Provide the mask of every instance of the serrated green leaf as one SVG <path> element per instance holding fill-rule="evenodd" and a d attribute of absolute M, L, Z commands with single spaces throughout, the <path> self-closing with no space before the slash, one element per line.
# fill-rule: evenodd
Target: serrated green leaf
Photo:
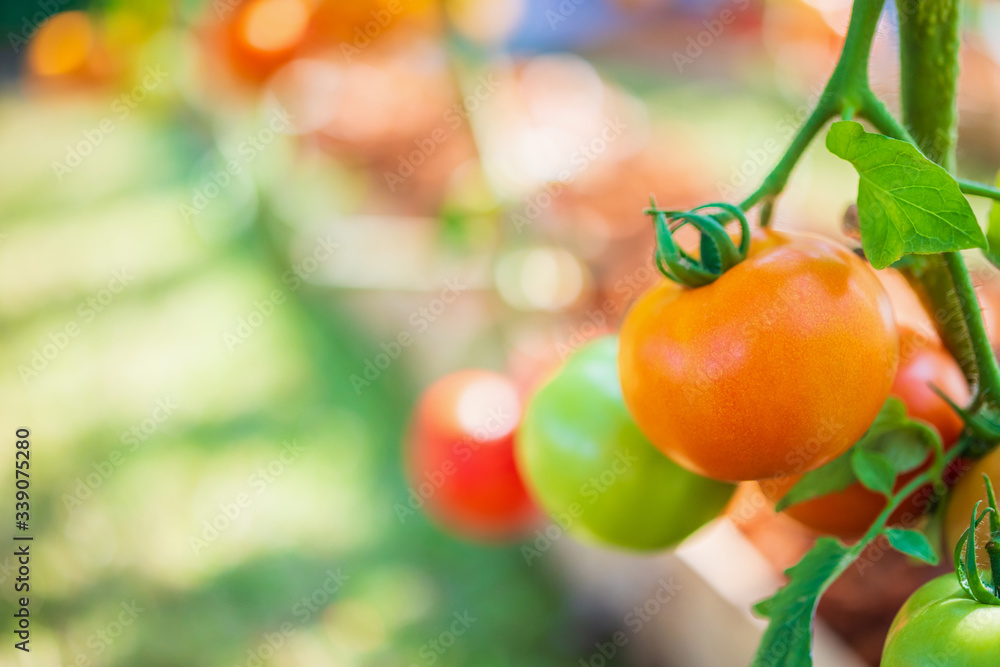
<path fill-rule="evenodd" d="M 891 546 L 902 553 L 912 556 L 932 565 L 938 564 L 939 559 L 937 554 L 925 536 L 918 531 L 902 529 L 886 528 L 884 532 Z"/>
<path fill-rule="evenodd" d="M 755 611 L 766 614 L 771 620 L 752 663 L 753 667 L 810 667 L 812 663 L 811 646 L 813 621 L 819 597 L 851 561 L 856 557 L 856 553 L 832 538 L 825 537 L 819 539 L 814 546 L 799 563 L 785 572 L 790 581 L 773 596 L 755 606 Z"/>
<path fill-rule="evenodd" d="M 831 153 L 851 163 L 859 174 L 858 206 L 863 249 L 867 258 L 876 269 L 885 268 L 905 254 L 926 254 L 987 247 L 986 238 L 957 182 L 946 170 L 927 159 L 910 143 L 866 132 L 858 122 L 841 121 L 832 124 L 825 143 Z"/>
<path fill-rule="evenodd" d="M 883 455 L 878 452 L 863 448 L 854 448 L 851 458 L 851 465 L 857 478 L 866 488 L 886 496 L 891 495 L 895 481 L 896 473 L 890 461 Z"/>
<path fill-rule="evenodd" d="M 993 200 L 990 210 L 986 235 L 988 244 L 986 255 L 989 261 L 1000 268 L 1000 202 Z M 998 186 L 1000 186 L 1000 172 L 998 172 L 996 181 Z"/>

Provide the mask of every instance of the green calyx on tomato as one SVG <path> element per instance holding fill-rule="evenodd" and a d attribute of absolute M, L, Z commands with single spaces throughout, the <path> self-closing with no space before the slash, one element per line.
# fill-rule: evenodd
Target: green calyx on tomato
<path fill-rule="evenodd" d="M 890 392 L 899 360 L 899 337 L 889 296 L 870 267 L 845 247 L 821 237 L 762 228 L 753 232 L 747 257 L 712 283 L 690 290 L 664 279 L 635 302 L 620 328 L 619 370 L 625 403 L 643 434 L 671 459 L 697 474 L 725 481 L 758 480 L 805 473 L 836 459 L 861 437 L 876 418 Z"/>
<path fill-rule="evenodd" d="M 983 604 L 1000 605 L 997 584 L 1000 580 L 1000 520 L 995 493 L 989 476 L 984 474 L 983 478 L 985 483 L 988 501 L 988 506 L 982 513 L 978 513 L 981 502 L 976 502 L 972 512 L 969 527 L 962 535 L 955 546 L 954 557 L 957 578 L 962 588 L 977 601 Z M 987 583 L 982 580 L 977 562 L 977 530 L 980 525 L 989 515 L 989 538 L 984 547 L 990 563 L 991 581 Z"/>
<path fill-rule="evenodd" d="M 655 256 L 658 268 L 667 278 L 687 287 L 697 287 L 709 284 L 737 264 L 745 260 L 749 251 L 751 234 L 748 221 L 740 208 L 724 202 L 716 202 L 697 207 L 688 212 L 657 209 L 655 200 L 651 200 L 651 207 L 644 212 L 653 217 L 656 235 L 656 251 Z M 673 232 L 688 223 L 697 228 L 701 235 L 700 257 L 695 257 L 682 249 L 673 238 Z M 724 215 L 735 217 L 740 222 L 741 238 L 739 248 L 735 245 L 717 216 L 698 213 L 706 209 L 720 209 Z M 676 221 L 672 224 L 668 223 L 668 219 Z"/>
<path fill-rule="evenodd" d="M 674 546 L 724 509 L 735 487 L 691 473 L 664 456 L 644 437 L 625 408 L 616 363 L 618 338 L 610 336 L 596 340 L 577 351 L 530 399 L 517 437 L 516 454 L 520 473 L 543 508 L 570 533 L 593 541 L 637 550 L 658 549 Z"/>
<path fill-rule="evenodd" d="M 982 513 L 978 513 L 979 501 L 973 509 L 969 526 L 956 545 L 954 557 L 957 576 L 944 575 L 926 584 L 910 597 L 897 614 L 889 631 L 880 667 L 921 667 L 935 665 L 961 665 L 965 667 L 994 667 L 1000 663 L 1000 601 L 994 581 L 1000 581 L 1000 527 L 995 496 L 989 477 L 984 475 L 989 505 Z M 985 547 L 990 557 L 992 575 L 987 582 L 981 577 L 976 561 L 976 535 L 978 526 L 985 520 L 989 514 L 990 538 Z"/>

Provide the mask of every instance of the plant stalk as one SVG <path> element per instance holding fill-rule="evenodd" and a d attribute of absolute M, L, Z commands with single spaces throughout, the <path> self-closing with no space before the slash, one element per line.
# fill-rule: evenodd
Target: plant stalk
<path fill-rule="evenodd" d="M 958 86 L 961 6 L 958 0 L 897 0 L 900 34 L 901 88 L 904 128 L 902 132 L 883 106 L 874 107 L 870 116 L 880 130 L 890 129 L 898 138 L 911 137 L 926 156 L 954 173 L 957 138 L 957 92 Z M 981 311 L 965 262 L 958 252 L 918 258 L 918 270 L 905 273 L 927 305 L 945 345 L 962 367 L 969 384 L 994 405 L 1000 405 L 1000 370 L 986 334 Z"/>

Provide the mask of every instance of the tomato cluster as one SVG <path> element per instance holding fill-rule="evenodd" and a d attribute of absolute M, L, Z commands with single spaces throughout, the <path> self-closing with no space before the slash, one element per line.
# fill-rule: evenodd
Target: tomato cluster
<path fill-rule="evenodd" d="M 959 406 L 969 402 L 970 394 L 963 371 L 942 345 L 915 296 L 897 274 L 877 273 L 854 253 L 832 241 L 812 235 L 760 229 L 752 233 L 744 259 L 707 284 L 693 288 L 664 280 L 638 299 L 625 318 L 618 336 L 605 336 L 578 349 L 528 396 L 522 416 L 521 399 L 508 379 L 485 371 L 464 371 L 445 377 L 426 391 L 418 407 L 409 443 L 410 478 L 414 489 L 437 478 L 441 483 L 426 503 L 429 514 L 470 538 L 521 536 L 535 524 L 537 505 L 578 538 L 630 549 L 661 549 L 675 545 L 724 510 L 736 482 L 755 480 L 769 499 L 778 502 L 805 474 L 841 456 L 864 435 L 890 395 L 903 401 L 908 417 L 934 428 L 947 449 L 957 441 L 965 424 L 943 395 Z M 786 508 L 784 513 L 812 530 L 849 541 L 859 538 L 886 506 L 886 497 L 857 484 Z M 934 495 L 929 485 L 914 492 L 894 513 L 889 523 L 912 527 L 927 510 Z M 509 417 L 495 433 L 481 426 L 491 407 L 481 386 L 490 386 Z M 981 489 L 966 491 L 960 484 L 954 503 L 958 533 Z M 925 464 L 897 477 L 897 490 L 930 466 L 930 454 Z"/>

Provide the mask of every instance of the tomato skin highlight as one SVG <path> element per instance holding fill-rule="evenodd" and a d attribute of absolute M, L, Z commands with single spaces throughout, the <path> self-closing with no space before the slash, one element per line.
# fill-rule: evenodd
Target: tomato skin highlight
<path fill-rule="evenodd" d="M 539 519 L 538 512 L 521 479 L 514 460 L 514 438 L 523 407 L 515 385 L 508 378 L 490 371 L 468 368 L 440 378 L 424 391 L 416 407 L 406 445 L 407 472 L 413 495 L 424 501 L 423 507 L 432 518 L 449 530 L 465 537 L 480 540 L 500 540 L 518 537 L 528 531 Z"/>
<path fill-rule="evenodd" d="M 806 472 L 833 460 L 853 444 L 871 424 L 888 395 L 898 362 L 898 338 L 890 300 L 871 268 L 844 247 L 816 236 L 765 230 L 754 231 L 748 258 L 708 285 L 690 290 L 665 281 L 648 292 L 633 306 L 622 327 L 619 363 L 625 402 L 643 433 L 669 457 L 696 473 L 725 481 L 753 480 Z"/>
<path fill-rule="evenodd" d="M 900 331 L 900 364 L 890 393 L 904 402 L 909 417 L 924 421 L 937 430 L 947 450 L 957 441 L 963 427 L 962 421 L 944 400 L 932 391 L 930 384 L 936 386 L 960 406 L 966 404 L 971 395 L 959 366 L 943 348 L 937 338 L 922 334 L 904 326 Z M 886 498 L 856 483 L 844 490 L 791 506 L 784 513 L 812 530 L 850 541 L 860 538 L 886 506 Z M 927 511 L 932 488 L 928 485 L 912 493 L 890 517 L 888 524 L 910 526 Z M 762 481 L 758 484 L 766 497 L 776 503 L 802 476 L 796 475 L 786 478 Z M 931 465 L 929 460 L 923 466 L 899 476 L 895 488 L 900 489 Z"/>
<path fill-rule="evenodd" d="M 919 589 L 910 597 L 897 614 L 888 634 L 880 667 L 996 667 L 1000 662 L 1000 607 L 979 603 L 962 590 L 953 572 L 931 581 Z"/>
<path fill-rule="evenodd" d="M 593 341 L 576 352 L 530 399 L 517 441 L 517 460 L 524 477 L 541 505 L 571 533 L 583 539 L 638 550 L 672 547 L 721 512 L 732 495 L 736 487 L 691 473 L 664 456 L 641 434 L 624 405 L 617 370 L 617 338 L 610 336 Z"/>

